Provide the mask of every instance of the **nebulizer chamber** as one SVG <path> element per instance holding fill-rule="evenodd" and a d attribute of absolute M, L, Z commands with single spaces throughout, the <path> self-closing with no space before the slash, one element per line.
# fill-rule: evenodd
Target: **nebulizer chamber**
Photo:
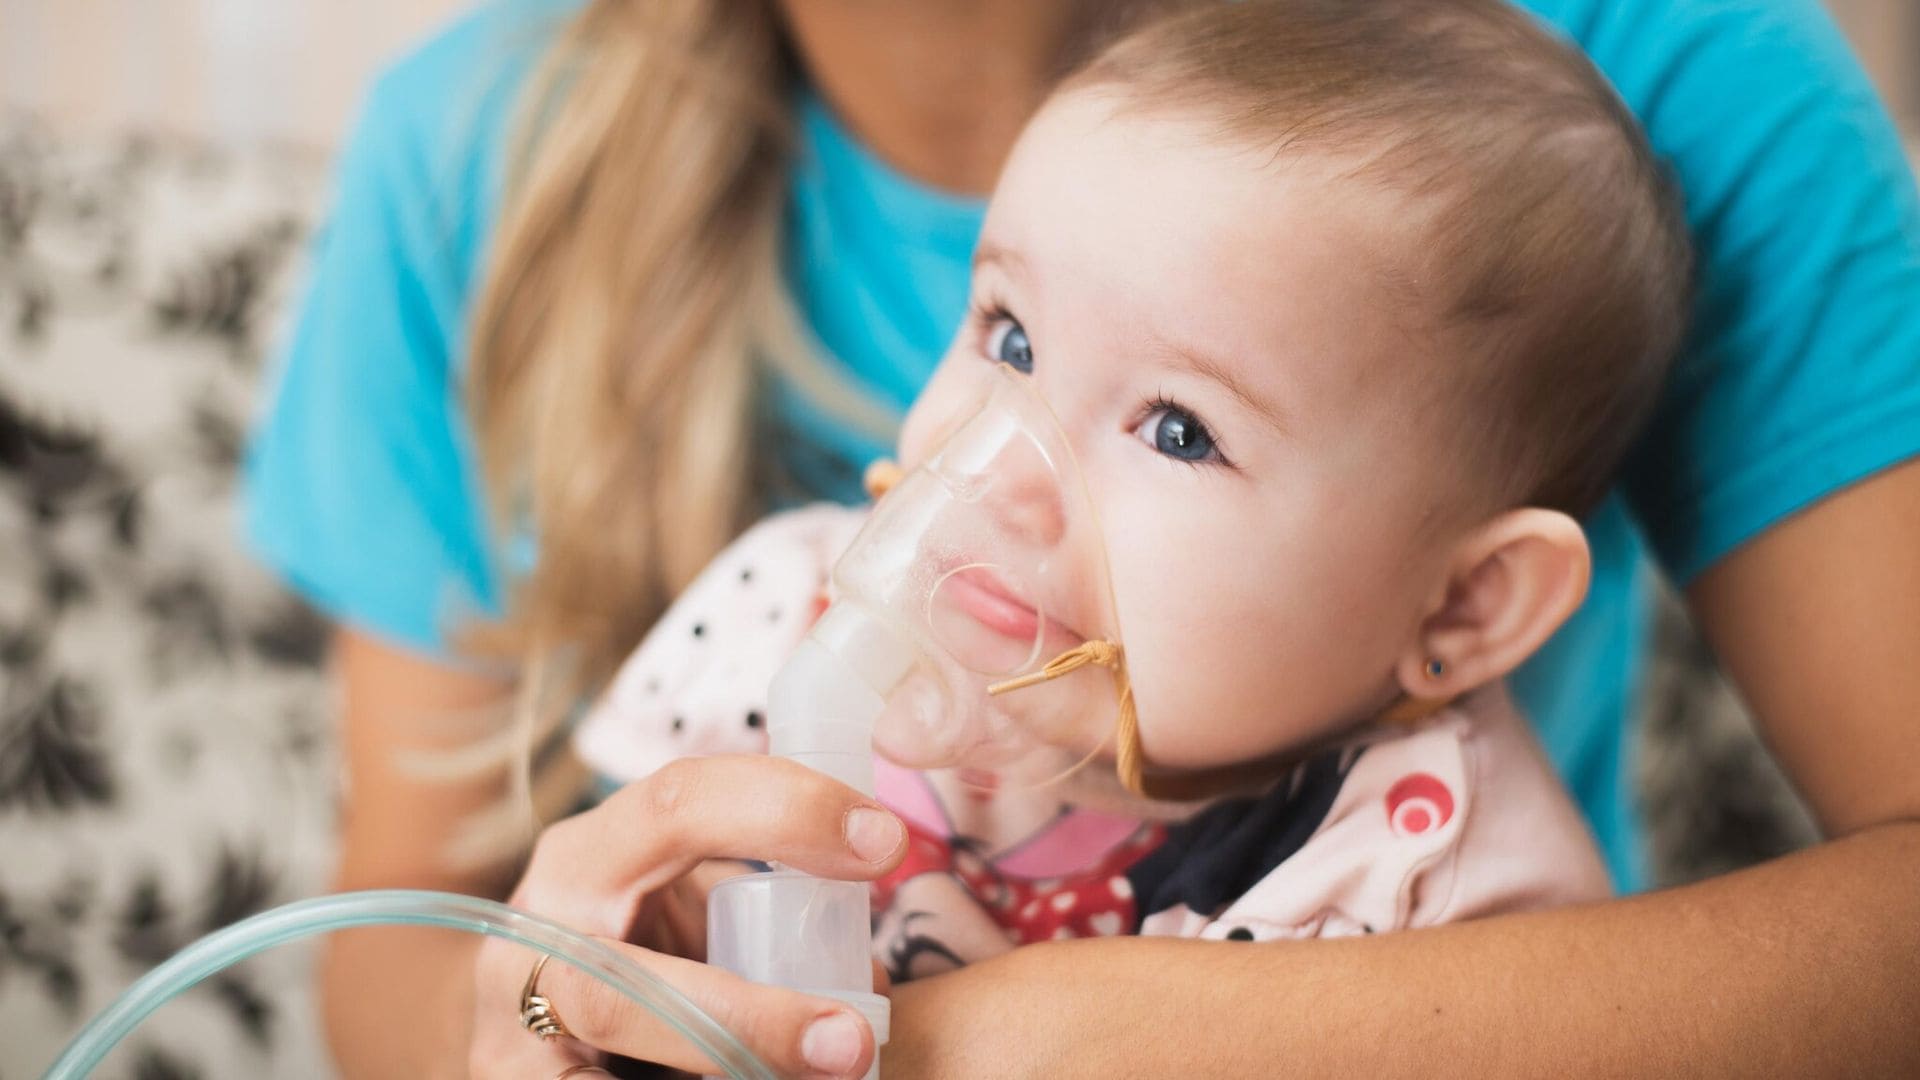
<path fill-rule="evenodd" d="M 1083 756 L 1112 730 L 1114 693 L 1110 673 L 1094 670 L 1037 683 L 1015 694 L 994 694 L 995 688 L 1040 671 L 1047 661 L 1091 635 L 1113 640 L 1113 608 L 1097 523 L 1064 434 L 1025 376 L 999 367 L 983 400 L 932 455 L 888 490 L 833 571 L 831 604 L 774 679 L 768 701 L 769 752 L 807 764 L 871 797 L 874 793 L 874 752 L 907 767 L 1046 768 L 1053 755 Z M 877 1044 L 886 1041 L 888 1002 L 873 992 L 867 883 L 822 880 L 777 866 L 772 872 L 731 878 L 715 887 L 708 902 L 709 962 L 756 981 L 847 1001 L 873 1022 Z"/>

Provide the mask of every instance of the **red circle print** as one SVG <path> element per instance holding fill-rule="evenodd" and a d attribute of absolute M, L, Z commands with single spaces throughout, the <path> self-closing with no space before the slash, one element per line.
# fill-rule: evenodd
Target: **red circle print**
<path fill-rule="evenodd" d="M 1445 825 L 1453 816 L 1454 802 L 1450 791 L 1442 781 L 1428 773 L 1413 773 L 1402 777 L 1393 784 L 1385 797 L 1386 809 L 1391 828 L 1397 835 L 1408 836 L 1419 835 Z"/>

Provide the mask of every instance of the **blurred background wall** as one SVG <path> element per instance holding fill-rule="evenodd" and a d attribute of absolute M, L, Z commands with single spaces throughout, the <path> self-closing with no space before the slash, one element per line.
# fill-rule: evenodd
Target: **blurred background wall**
<path fill-rule="evenodd" d="M 66 125 L 107 126 L 138 124 L 226 140 L 267 138 L 324 149 L 335 144 L 349 122 L 360 88 L 379 62 L 473 0 L 0 0 L 0 106 L 26 107 Z M 1911 139 L 1920 137 L 1920 0 L 1825 0 L 1852 39 Z"/>
<path fill-rule="evenodd" d="M 137 126 L 228 141 L 270 140 L 323 149 L 335 145 L 349 124 L 365 82 L 384 60 L 475 0 L 0 0 L 0 107 L 26 108 L 70 131 Z"/>

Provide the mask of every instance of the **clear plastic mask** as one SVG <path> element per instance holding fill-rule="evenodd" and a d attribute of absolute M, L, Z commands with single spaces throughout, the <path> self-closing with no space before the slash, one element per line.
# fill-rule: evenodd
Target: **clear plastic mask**
<path fill-rule="evenodd" d="M 888 644 L 856 631 L 836 643 L 836 609 L 815 634 L 836 651 L 901 649 L 893 662 L 878 665 L 900 673 L 893 687 L 874 686 L 887 702 L 874 724 L 873 748 L 899 764 L 919 768 L 966 766 L 1004 770 L 1024 762 L 1057 772 L 1061 761 L 1091 756 L 1110 742 L 1121 702 L 1119 634 L 1101 529 L 1070 446 L 1055 418 L 1026 377 L 1002 366 L 977 409 L 953 430 L 933 455 L 891 487 L 834 570 L 835 609 L 852 607 L 887 627 Z M 1086 655 L 1089 641 L 1102 660 L 1040 678 L 1064 654 Z"/>

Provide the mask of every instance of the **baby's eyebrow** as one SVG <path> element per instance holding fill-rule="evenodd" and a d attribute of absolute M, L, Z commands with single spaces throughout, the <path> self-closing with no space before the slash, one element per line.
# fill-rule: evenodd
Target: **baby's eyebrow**
<path fill-rule="evenodd" d="M 1166 356 L 1190 368 L 1196 373 L 1219 384 L 1250 410 L 1267 421 L 1283 436 L 1288 433 L 1289 428 L 1279 409 L 1270 402 L 1252 392 L 1233 372 L 1227 365 L 1202 352 L 1163 340 L 1156 343 Z"/>
<path fill-rule="evenodd" d="M 1016 250 L 1005 246 L 992 239 L 983 239 L 975 251 L 972 261 L 972 269 L 976 271 L 984 267 L 991 266 L 1013 275 L 1023 276 L 1027 265 L 1024 256 Z"/>

